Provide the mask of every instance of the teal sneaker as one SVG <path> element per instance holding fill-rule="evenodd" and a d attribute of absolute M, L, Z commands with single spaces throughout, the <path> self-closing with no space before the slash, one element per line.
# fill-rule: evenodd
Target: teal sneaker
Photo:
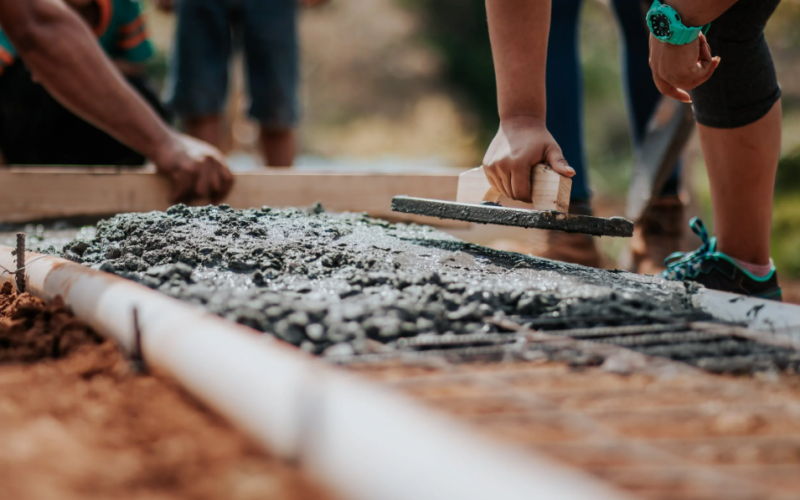
<path fill-rule="evenodd" d="M 739 265 L 735 260 L 723 253 L 716 250 L 716 237 L 710 237 L 701 220 L 695 217 L 690 222 L 690 226 L 693 232 L 699 236 L 703 243 L 699 249 L 689 253 L 676 252 L 669 256 L 665 261 L 667 268 L 662 274 L 665 279 L 681 281 L 693 281 L 703 285 L 710 289 L 718 290 L 778 301 L 782 301 L 782 291 L 778 283 L 775 267 L 764 277 L 757 277 Z"/>

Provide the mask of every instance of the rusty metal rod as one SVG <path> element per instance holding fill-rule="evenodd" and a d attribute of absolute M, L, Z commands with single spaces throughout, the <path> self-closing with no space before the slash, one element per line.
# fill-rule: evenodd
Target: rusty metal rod
<path fill-rule="evenodd" d="M 17 288 L 20 293 L 24 293 L 26 288 L 25 271 L 25 259 L 26 237 L 24 232 L 16 233 L 16 264 L 15 279 Z"/>
<path fill-rule="evenodd" d="M 444 346 L 457 346 L 476 343 L 481 344 L 496 344 L 509 343 L 524 338 L 519 335 L 514 333 L 509 334 L 487 333 L 473 333 L 471 334 L 447 335 L 433 335 L 402 338 L 398 339 L 397 344 L 398 348 L 410 347 L 408 348 L 421 347 Z"/>

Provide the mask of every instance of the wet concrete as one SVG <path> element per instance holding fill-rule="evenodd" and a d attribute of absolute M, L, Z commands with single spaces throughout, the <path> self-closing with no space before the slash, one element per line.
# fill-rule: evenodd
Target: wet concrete
<path fill-rule="evenodd" d="M 497 328 L 482 319 L 494 316 L 550 328 L 656 323 L 703 316 L 690 306 L 690 291 L 682 284 L 626 273 L 597 270 L 501 252 L 463 242 L 427 226 L 392 224 L 360 214 L 330 214 L 318 206 L 306 210 L 282 209 L 231 210 L 228 206 L 191 208 L 178 205 L 165 212 L 120 215 L 98 224 L 95 238 L 66 244 L 64 257 L 135 280 L 174 297 L 193 302 L 227 318 L 272 334 L 312 352 L 341 355 L 369 351 L 382 344 L 392 345 L 398 338 L 424 334 L 495 332 Z"/>

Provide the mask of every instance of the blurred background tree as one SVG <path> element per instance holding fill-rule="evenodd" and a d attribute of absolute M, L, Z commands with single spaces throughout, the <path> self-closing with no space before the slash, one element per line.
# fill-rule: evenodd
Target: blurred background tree
<path fill-rule="evenodd" d="M 492 56 L 485 11 L 484 0 L 405 0 L 405 4 L 417 12 L 422 20 L 422 34 L 440 55 L 443 62 L 444 76 L 468 101 L 473 111 L 479 119 L 482 141 L 488 144 L 499 123 L 497 111 L 496 90 Z"/>

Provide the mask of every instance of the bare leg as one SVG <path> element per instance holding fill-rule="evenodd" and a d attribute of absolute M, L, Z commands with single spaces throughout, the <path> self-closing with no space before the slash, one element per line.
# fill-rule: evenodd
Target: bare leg
<path fill-rule="evenodd" d="M 782 112 L 779 100 L 769 113 L 754 123 L 736 129 L 720 129 L 698 125 L 699 132 L 710 182 L 714 224 L 714 231 L 717 237 L 719 251 L 739 260 L 759 265 L 769 264 L 772 211 L 772 202 L 777 166 L 780 154 Z"/>
<path fill-rule="evenodd" d="M 268 166 L 273 167 L 292 167 L 295 155 L 295 131 L 292 129 L 270 129 L 262 126 L 260 134 L 260 143 L 262 154 Z"/>
<path fill-rule="evenodd" d="M 219 115 L 208 115 L 204 116 L 190 117 L 185 119 L 185 123 L 186 133 L 191 136 L 209 143 L 221 149 L 222 145 L 222 117 Z"/>

